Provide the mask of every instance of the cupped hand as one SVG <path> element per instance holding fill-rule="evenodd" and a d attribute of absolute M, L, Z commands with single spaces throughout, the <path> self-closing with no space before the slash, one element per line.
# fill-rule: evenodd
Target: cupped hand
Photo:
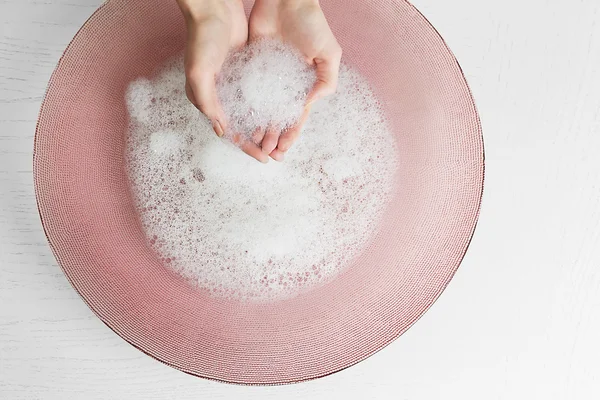
<path fill-rule="evenodd" d="M 187 28 L 187 40 L 185 54 L 186 94 L 191 103 L 209 118 L 216 133 L 220 138 L 227 131 L 227 118 L 218 99 L 216 88 L 216 78 L 230 50 L 244 46 L 247 42 L 248 36 L 248 24 L 241 0 L 177 0 L 186 22 Z M 268 161 L 268 156 L 254 143 L 249 141 L 238 144 L 246 153 L 262 162 Z"/>
<path fill-rule="evenodd" d="M 256 0 L 250 16 L 249 27 L 249 37 L 251 41 L 266 37 L 279 39 L 297 48 L 305 58 L 306 62 L 316 67 L 317 81 L 307 97 L 306 105 L 301 118 L 296 124 L 282 132 L 269 128 L 265 129 L 254 136 L 261 144 L 263 153 L 270 154 L 273 159 L 281 161 L 285 153 L 299 136 L 303 125 L 308 117 L 311 105 L 316 101 L 335 92 L 337 83 L 342 50 L 331 30 L 317 0 Z"/>

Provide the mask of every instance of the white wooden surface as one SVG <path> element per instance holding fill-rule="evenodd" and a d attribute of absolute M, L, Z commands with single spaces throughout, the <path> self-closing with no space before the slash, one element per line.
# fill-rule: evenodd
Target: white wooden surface
<path fill-rule="evenodd" d="M 0 0 L 0 399 L 342 399 L 600 399 L 600 163 L 596 158 L 600 150 L 600 3 L 596 0 L 414 0 L 417 6 L 442 33 L 461 62 L 477 100 L 484 126 L 487 158 L 486 189 L 480 223 L 469 252 L 451 285 L 428 313 L 398 341 L 355 367 L 316 381 L 281 387 L 240 387 L 198 379 L 168 368 L 129 346 L 94 317 L 67 282 L 52 256 L 38 221 L 32 184 L 32 143 L 37 114 L 48 79 L 65 46 L 101 0 Z"/>

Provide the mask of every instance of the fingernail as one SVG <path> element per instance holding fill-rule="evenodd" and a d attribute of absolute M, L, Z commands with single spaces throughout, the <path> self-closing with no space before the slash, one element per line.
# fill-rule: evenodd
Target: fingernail
<path fill-rule="evenodd" d="M 284 154 L 280 152 L 281 153 L 276 153 L 271 155 L 271 156 L 275 161 L 282 162 L 284 159 Z"/>
<path fill-rule="evenodd" d="M 214 131 L 216 132 L 217 136 L 222 137 L 224 134 L 224 132 L 218 120 L 213 120 L 212 122 Z"/>

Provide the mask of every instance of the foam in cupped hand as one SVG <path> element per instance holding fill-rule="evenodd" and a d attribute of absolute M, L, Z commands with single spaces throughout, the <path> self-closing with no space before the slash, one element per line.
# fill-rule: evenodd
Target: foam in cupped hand
<path fill-rule="evenodd" d="M 199 288 L 215 296 L 252 301 L 265 301 L 288 298 L 332 279 L 360 254 L 373 236 L 393 191 L 397 157 L 395 141 L 377 100 L 365 79 L 346 65 L 341 66 L 337 93 L 316 103 L 299 139 L 287 154 L 285 162 L 260 164 L 230 143 L 217 138 L 210 123 L 185 97 L 183 60 L 179 58 L 166 64 L 151 80 L 140 78 L 130 84 L 126 98 L 130 118 L 126 157 L 133 198 L 149 244 L 165 265 Z M 224 71 L 237 71 L 235 79 L 219 81 L 224 104 L 236 111 L 240 129 L 250 129 L 273 119 L 284 125 L 294 121 L 298 107 L 302 109 L 304 92 L 313 85 L 307 75 L 298 75 L 299 65 L 282 47 L 271 42 L 260 42 L 250 46 L 253 51 L 229 58 Z M 244 120 L 247 107 L 268 110 Z M 270 68 L 278 68 L 280 77 L 273 84 L 273 77 L 264 75 Z M 246 94 L 243 100 L 227 96 L 239 90 Z M 270 81 L 271 88 L 260 86 L 259 80 Z M 268 61 L 277 65 L 262 67 Z M 290 102 L 281 101 L 286 95 Z M 276 90 L 279 94 L 269 97 Z"/>
<path fill-rule="evenodd" d="M 308 94 L 316 81 L 315 69 L 306 63 L 299 52 L 292 47 L 272 39 L 261 39 L 228 56 L 217 79 L 217 93 L 228 121 L 228 129 L 226 136 L 240 134 L 247 139 L 252 139 L 252 134 L 258 129 L 266 129 L 269 125 L 280 131 L 295 124 L 303 112 Z"/>

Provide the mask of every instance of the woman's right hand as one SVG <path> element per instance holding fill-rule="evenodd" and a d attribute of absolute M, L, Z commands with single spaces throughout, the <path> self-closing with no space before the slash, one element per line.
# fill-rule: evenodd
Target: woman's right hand
<path fill-rule="evenodd" d="M 216 133 L 220 138 L 227 131 L 227 119 L 218 98 L 216 88 L 216 78 L 230 49 L 242 47 L 247 43 L 248 35 L 248 24 L 241 0 L 177 0 L 186 22 L 188 32 L 185 54 L 186 94 L 191 103 L 209 118 Z M 268 158 L 257 145 L 249 141 L 239 144 L 243 151 L 262 162 L 267 162 Z"/>

